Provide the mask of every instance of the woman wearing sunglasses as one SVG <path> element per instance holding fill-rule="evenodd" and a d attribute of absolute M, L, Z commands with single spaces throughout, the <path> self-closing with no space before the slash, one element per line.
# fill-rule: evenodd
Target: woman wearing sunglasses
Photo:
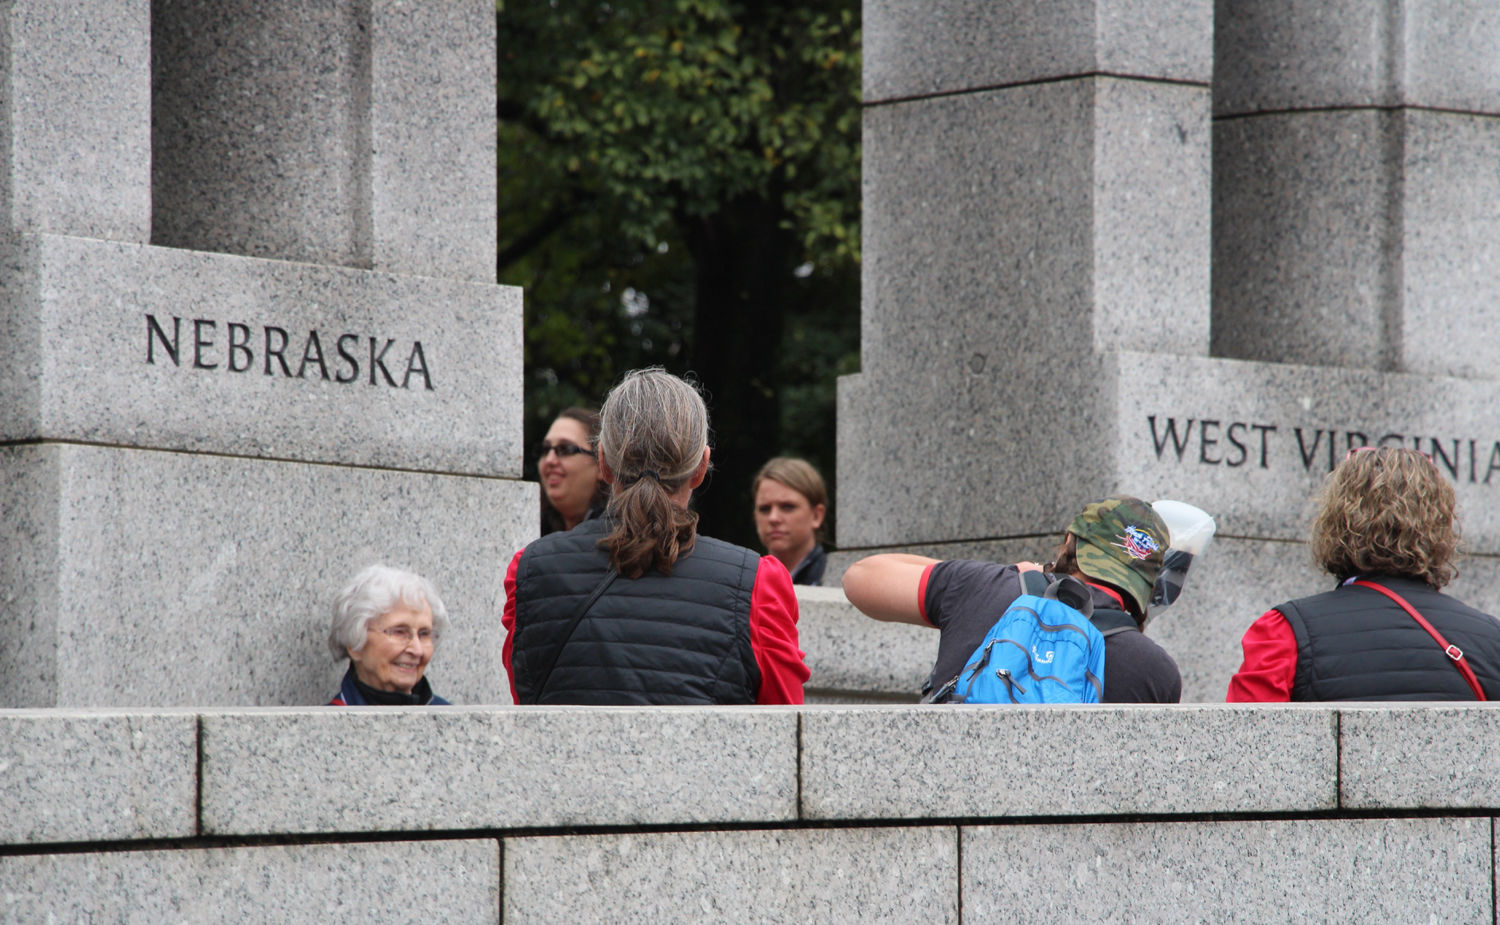
<path fill-rule="evenodd" d="M 602 513 L 609 496 L 609 486 L 601 479 L 596 450 L 600 421 L 598 413 L 573 406 L 560 413 L 537 448 L 538 474 L 542 486 L 541 507 L 541 535 L 571 529 L 586 519 Z"/>
<path fill-rule="evenodd" d="M 798 605 L 789 574 L 778 559 L 698 534 L 690 497 L 709 472 L 708 417 L 703 398 L 691 384 L 658 368 L 628 373 L 604 402 L 598 445 L 600 473 L 614 487 L 604 515 L 534 541 L 512 559 L 505 578 L 506 603 L 501 622 L 507 631 L 502 656 L 517 704 L 801 704 L 808 671 L 798 644 Z"/>
<path fill-rule="evenodd" d="M 1500 621 L 1439 592 L 1456 574 L 1453 564 L 1459 541 L 1455 491 L 1430 459 L 1418 451 L 1401 448 L 1362 448 L 1355 450 L 1324 480 L 1311 530 L 1310 547 L 1317 564 L 1338 582 L 1333 590 L 1278 605 L 1253 623 L 1242 639 L 1244 662 L 1229 684 L 1228 701 L 1467 700 L 1500 698 Z"/>

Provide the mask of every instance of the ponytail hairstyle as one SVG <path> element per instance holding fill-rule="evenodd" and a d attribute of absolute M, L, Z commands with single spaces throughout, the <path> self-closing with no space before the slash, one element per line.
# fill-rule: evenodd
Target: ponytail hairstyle
<path fill-rule="evenodd" d="M 602 408 L 598 450 L 601 459 L 613 473 L 614 486 L 605 512 L 615 529 L 599 543 L 609 553 L 611 564 L 626 578 L 636 578 L 651 568 L 668 575 L 676 561 L 692 549 L 699 515 L 676 504 L 670 497 L 688 483 L 701 464 L 707 443 L 707 409 L 696 387 L 656 366 L 628 373 L 610 392 Z"/>

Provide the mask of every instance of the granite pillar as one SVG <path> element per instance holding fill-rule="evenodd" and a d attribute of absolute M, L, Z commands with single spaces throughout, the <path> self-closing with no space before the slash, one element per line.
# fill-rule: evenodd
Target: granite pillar
<path fill-rule="evenodd" d="M 35 0 L 10 0 L 0 5 L 0 68 L 4 68 L 0 92 L 0 230 L 59 234 L 142 243 L 149 240 L 151 216 L 151 141 L 150 0 L 105 0 L 84 6 Z"/>
<path fill-rule="evenodd" d="M 435 689 L 455 702 L 506 703 L 510 692 L 499 663 L 503 562 L 536 531 L 536 486 L 522 482 L 521 292 L 494 283 L 494 7 L 476 0 L 424 6 L 381 0 L 273 5 L 113 0 L 76 15 L 25 0 L 0 5 L 4 161 L 0 245 L 0 707 L 286 705 L 326 702 L 344 669 L 325 646 L 332 596 L 357 569 L 379 560 L 426 574 L 444 597 L 453 622 L 428 671 Z"/>
<path fill-rule="evenodd" d="M 1211 66 L 1211 8 L 1204 3 L 1076 3 L 1057 5 L 952 1 L 922 8 L 866 3 L 862 372 L 840 383 L 839 541 L 843 548 L 1012 536 L 1054 527 L 1107 472 L 1110 460 L 1083 439 L 1106 423 L 1112 384 L 1096 366 L 1101 353 L 1124 349 L 1206 356 L 1209 344 L 1209 81 Z M 1076 421 L 1058 427 L 1056 410 L 1067 408 Z"/>
<path fill-rule="evenodd" d="M 1500 174 L 1494 169 L 1500 138 L 1500 9 L 1483 0 L 1443 4 L 1312 2 L 1305 0 L 1219 1 L 1214 64 L 1214 353 L 1221 356 L 1472 378 L 1492 377 L 1500 349 L 1493 338 L 1469 335 L 1500 323 L 1494 280 L 1500 268 Z"/>
<path fill-rule="evenodd" d="M 168 246 L 494 282 L 495 274 L 494 10 L 482 3 L 409 4 L 396 0 L 309 0 L 273 5 L 215 0 L 155 0 L 152 21 L 154 241 Z"/>
<path fill-rule="evenodd" d="M 1279 601 L 1326 587 L 1303 547 L 1309 497 L 1351 445 L 1403 445 L 1427 451 L 1455 484 L 1469 553 L 1452 593 L 1490 612 L 1500 610 L 1500 433 L 1494 423 L 1492 315 L 1496 312 L 1497 131 L 1493 4 L 1460 4 L 1461 11 L 1357 10 L 1288 2 L 1225 5 L 1107 2 L 1054 5 L 949 2 L 922 7 L 866 2 L 862 372 L 839 382 L 839 538 L 830 578 L 865 552 L 903 549 L 940 558 L 1049 559 L 1069 520 L 1086 501 L 1117 493 L 1188 501 L 1216 515 L 1219 539 L 1195 568 L 1183 599 L 1147 627 L 1181 665 L 1185 700 L 1220 700 L 1240 657 L 1238 639 L 1251 620 Z"/>

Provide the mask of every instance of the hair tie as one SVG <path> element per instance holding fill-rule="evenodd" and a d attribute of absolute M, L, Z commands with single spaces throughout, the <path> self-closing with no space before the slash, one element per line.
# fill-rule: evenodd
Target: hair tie
<path fill-rule="evenodd" d="M 654 470 L 646 469 L 628 478 L 624 477 L 620 478 L 619 483 L 621 488 L 629 487 L 647 478 L 655 480 L 659 485 L 663 484 L 661 476 L 658 472 Z"/>

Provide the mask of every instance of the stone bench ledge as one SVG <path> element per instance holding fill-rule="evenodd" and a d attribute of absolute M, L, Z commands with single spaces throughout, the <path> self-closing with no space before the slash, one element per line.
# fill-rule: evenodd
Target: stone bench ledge
<path fill-rule="evenodd" d="M 401 708 L 361 707 L 251 710 L 204 713 L 202 719 L 202 829 L 205 835 L 470 830 L 588 826 L 678 825 L 786 822 L 797 819 L 797 712 L 790 708 L 685 708 L 507 707 Z"/>
<path fill-rule="evenodd" d="M 195 711 L 0 710 L 0 807 L 0 845 L 190 837 L 197 832 L 196 808 L 198 719 Z"/>
<path fill-rule="evenodd" d="M 1313 812 L 1337 809 L 1337 709 L 1324 706 L 1093 706 L 949 706 L 941 707 L 807 708 L 803 718 L 802 809 L 806 819 L 881 819 Z"/>
<path fill-rule="evenodd" d="M 119 711 L 0 710 L 0 845 L 344 834 L 543 831 L 548 829 L 822 825 L 841 822 L 1024 821 L 1029 819 L 1354 813 L 1387 810 L 1472 813 L 1500 809 L 1500 709 L 1478 704 L 1009 707 L 848 706 L 673 708 L 512 707 L 392 708 L 271 708 Z"/>

